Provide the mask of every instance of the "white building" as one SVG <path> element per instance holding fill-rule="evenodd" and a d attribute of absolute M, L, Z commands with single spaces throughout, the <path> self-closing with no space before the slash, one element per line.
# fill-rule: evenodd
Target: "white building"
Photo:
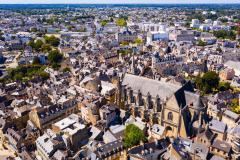
<path fill-rule="evenodd" d="M 169 35 L 168 32 L 164 31 L 159 31 L 157 32 L 148 32 L 147 35 L 147 44 L 151 44 L 153 41 L 157 41 L 160 40 L 158 41 L 164 40 L 164 41 L 169 39 Z"/>
<path fill-rule="evenodd" d="M 213 26 L 217 26 L 221 25 L 221 22 L 219 21 L 214 21 L 213 24 Z"/>
<path fill-rule="evenodd" d="M 206 19 L 205 22 L 207 24 L 212 24 L 212 20 L 210 19 Z"/>
<path fill-rule="evenodd" d="M 192 19 L 192 23 L 191 23 L 190 27 L 195 28 L 199 28 L 200 24 L 200 23 L 198 19 Z"/>
<path fill-rule="evenodd" d="M 160 24 L 162 23 L 156 24 L 148 22 L 144 23 L 142 23 L 139 25 L 141 30 L 147 32 L 151 31 L 152 32 L 166 31 L 167 29 L 167 25 L 165 24 Z"/>

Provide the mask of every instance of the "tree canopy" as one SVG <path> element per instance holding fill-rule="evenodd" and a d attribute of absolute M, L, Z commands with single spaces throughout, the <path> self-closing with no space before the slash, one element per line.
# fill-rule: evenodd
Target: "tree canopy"
<path fill-rule="evenodd" d="M 57 47 L 60 43 L 60 39 L 56 37 L 53 35 L 51 36 L 46 36 L 44 37 L 47 44 L 49 44 L 55 47 Z"/>
<path fill-rule="evenodd" d="M 129 148 L 130 148 L 136 145 L 140 144 L 141 141 L 146 141 L 146 138 L 142 130 L 141 130 L 136 126 L 133 124 L 129 124 L 131 125 L 127 125 L 125 130 L 124 131 L 124 147 Z"/>
<path fill-rule="evenodd" d="M 38 51 L 40 51 L 43 44 L 44 44 L 42 40 L 39 39 L 35 42 L 34 40 L 30 40 L 28 43 L 28 46 L 31 46 L 33 50 Z"/>
<path fill-rule="evenodd" d="M 127 23 L 125 19 L 124 18 L 120 18 L 116 20 L 116 25 L 121 26 L 122 27 L 127 25 Z"/>
<path fill-rule="evenodd" d="M 54 69 L 56 69 L 60 67 L 60 63 L 61 63 L 63 59 L 63 55 L 57 50 L 54 50 L 50 51 L 50 52 L 48 56 L 48 60 Z"/>
<path fill-rule="evenodd" d="M 218 31 L 214 31 L 213 33 L 215 37 L 222 39 L 226 39 L 235 40 L 236 38 L 236 33 L 233 31 L 220 30 Z"/>
<path fill-rule="evenodd" d="M 207 43 L 201 40 L 200 39 L 197 43 L 198 46 L 206 46 L 207 44 Z"/>
<path fill-rule="evenodd" d="M 110 20 L 103 20 L 100 22 L 101 26 L 105 26 L 109 21 Z"/>
<path fill-rule="evenodd" d="M 50 52 L 48 56 L 48 59 L 50 63 L 60 63 L 62 61 L 63 57 L 63 56 L 58 50 L 54 50 Z"/>
<path fill-rule="evenodd" d="M 20 65 L 13 69 L 8 69 L 8 73 L 9 79 L 6 81 L 12 81 L 10 80 L 17 81 L 15 80 L 23 81 L 27 81 L 32 79 L 36 77 L 40 77 L 44 79 L 44 80 L 49 78 L 49 74 L 44 71 L 44 69 L 47 67 L 40 65 L 33 64 L 31 65 Z"/>
<path fill-rule="evenodd" d="M 143 43 L 143 40 L 140 38 L 136 38 L 135 41 L 136 45 L 137 43 L 138 45 Z"/>
<path fill-rule="evenodd" d="M 230 106 L 231 111 L 236 112 L 234 113 L 240 114 L 240 107 L 238 98 L 236 98 L 232 100 Z"/>
<path fill-rule="evenodd" d="M 201 93 L 207 94 L 211 93 L 216 89 L 218 88 L 220 78 L 219 77 L 217 73 L 213 71 L 208 71 L 210 72 L 206 72 L 202 77 L 198 76 L 196 79 L 196 84 L 197 88 L 201 90 L 203 92 Z"/>

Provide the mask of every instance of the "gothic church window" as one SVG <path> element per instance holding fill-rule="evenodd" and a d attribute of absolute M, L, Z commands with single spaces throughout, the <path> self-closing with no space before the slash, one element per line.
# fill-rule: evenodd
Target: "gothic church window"
<path fill-rule="evenodd" d="M 169 112 L 168 115 L 168 120 L 172 121 L 173 120 L 173 116 L 172 112 Z"/>

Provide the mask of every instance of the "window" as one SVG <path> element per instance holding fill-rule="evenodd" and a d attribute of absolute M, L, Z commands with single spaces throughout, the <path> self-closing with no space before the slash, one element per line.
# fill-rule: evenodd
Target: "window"
<path fill-rule="evenodd" d="M 169 112 L 168 115 L 168 120 L 172 121 L 173 120 L 173 116 L 172 112 Z"/>

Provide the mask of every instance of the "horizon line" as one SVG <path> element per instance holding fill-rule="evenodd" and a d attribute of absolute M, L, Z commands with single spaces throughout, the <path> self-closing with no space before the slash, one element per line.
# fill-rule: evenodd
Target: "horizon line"
<path fill-rule="evenodd" d="M 130 4 L 134 5 L 138 4 L 140 5 L 145 4 L 152 5 L 159 4 L 160 5 L 169 4 L 167 5 L 172 4 L 181 4 L 185 5 L 198 4 L 220 4 L 218 5 L 225 4 L 240 4 L 240 2 L 230 2 L 212 3 L 213 2 L 209 3 L 199 3 L 195 2 L 189 3 L 130 3 L 126 2 L 128 3 L 0 3 L 0 5 L 47 5 L 51 4 L 56 5 L 63 5 L 67 4 L 76 5 L 103 5 L 107 4 L 114 5 L 126 5 L 124 4 L 132 5 Z"/>

